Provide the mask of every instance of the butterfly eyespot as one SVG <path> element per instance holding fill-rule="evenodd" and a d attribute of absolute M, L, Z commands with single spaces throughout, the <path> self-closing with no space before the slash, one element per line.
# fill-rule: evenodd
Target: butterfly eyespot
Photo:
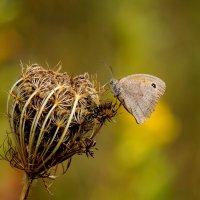
<path fill-rule="evenodd" d="M 150 85 L 154 88 L 156 88 L 156 84 L 154 83 L 153 83 Z"/>

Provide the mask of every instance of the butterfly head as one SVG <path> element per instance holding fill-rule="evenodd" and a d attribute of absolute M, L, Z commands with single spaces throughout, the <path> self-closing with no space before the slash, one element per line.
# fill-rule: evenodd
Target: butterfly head
<path fill-rule="evenodd" d="M 112 91 L 115 97 L 118 97 L 120 93 L 120 89 L 118 85 L 119 81 L 115 79 L 111 79 L 110 82 L 111 88 L 112 86 Z"/>

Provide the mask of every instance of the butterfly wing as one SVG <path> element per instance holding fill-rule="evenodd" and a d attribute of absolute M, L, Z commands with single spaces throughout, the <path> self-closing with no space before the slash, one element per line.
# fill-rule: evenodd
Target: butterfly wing
<path fill-rule="evenodd" d="M 145 74 L 134 74 L 136 75 L 131 75 L 121 79 L 118 83 L 117 87 L 119 91 L 118 98 L 129 113 L 130 112 L 135 118 L 137 123 L 141 124 L 142 123 L 148 118 L 149 118 L 153 111 L 154 111 L 159 99 L 164 93 L 166 87 L 164 82 L 160 79 L 154 76 Z"/>

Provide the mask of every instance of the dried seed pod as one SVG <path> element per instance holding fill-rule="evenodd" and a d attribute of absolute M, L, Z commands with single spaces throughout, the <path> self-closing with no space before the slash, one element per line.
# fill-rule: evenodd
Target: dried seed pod
<path fill-rule="evenodd" d="M 96 80 L 91 80 L 88 73 L 72 77 L 65 73 L 55 72 L 51 70 L 47 70 L 36 64 L 24 68 L 21 78 L 14 84 L 9 93 L 7 105 L 7 112 L 12 134 L 15 144 L 15 148 L 10 146 L 9 150 L 5 152 L 5 156 L 13 167 L 21 169 L 25 171 L 28 178 L 32 180 L 38 178 L 51 177 L 50 169 L 55 166 L 64 161 L 69 161 L 68 168 L 70 163 L 72 156 L 76 154 L 82 154 L 93 155 L 93 149 L 96 143 L 93 139 L 100 129 L 106 120 L 110 120 L 117 112 L 117 105 L 111 101 L 105 99 L 101 96 L 105 93 L 104 87 L 100 87 Z"/>

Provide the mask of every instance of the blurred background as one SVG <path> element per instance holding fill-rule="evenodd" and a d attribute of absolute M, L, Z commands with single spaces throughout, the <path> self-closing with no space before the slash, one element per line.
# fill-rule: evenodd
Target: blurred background
<path fill-rule="evenodd" d="M 74 200 L 170 200 L 200 200 L 200 136 L 199 132 L 200 116 L 200 30 L 200 2 L 196 0 L 187 1 L 177 0 L 129 0 L 121 1 L 103 0 L 99 1 L 91 0 L 47 0 L 42 1 L 28 0 L 0 0 L 0 110 L 1 114 L 0 121 L 0 136 L 1 144 L 9 128 L 8 123 L 5 115 L 7 92 L 20 75 L 21 69 L 19 65 L 21 60 L 24 64 L 37 63 L 44 66 L 55 67 L 60 60 L 63 66 L 62 71 L 66 71 L 70 74 L 79 74 L 85 72 L 98 75 L 98 79 L 103 84 L 109 81 L 111 77 L 107 65 L 112 67 L 115 78 L 121 78 L 132 73 L 147 73 L 155 75 L 165 80 L 168 89 L 158 105 L 155 112 L 149 120 L 142 125 L 137 125 L 133 117 L 122 107 L 115 119 L 116 123 L 107 123 L 96 138 L 98 150 L 94 159 L 83 156 L 75 156 L 68 172 L 56 180 L 50 189 L 54 195 L 50 197 L 41 180 L 36 181 L 32 189 L 30 199 L 44 200 L 49 199 L 61 200 L 65 199 Z M 18 199 L 22 183 L 22 173 L 10 167 L 9 163 L 2 161 L 0 165 L 0 200 L 14 200 Z"/>

